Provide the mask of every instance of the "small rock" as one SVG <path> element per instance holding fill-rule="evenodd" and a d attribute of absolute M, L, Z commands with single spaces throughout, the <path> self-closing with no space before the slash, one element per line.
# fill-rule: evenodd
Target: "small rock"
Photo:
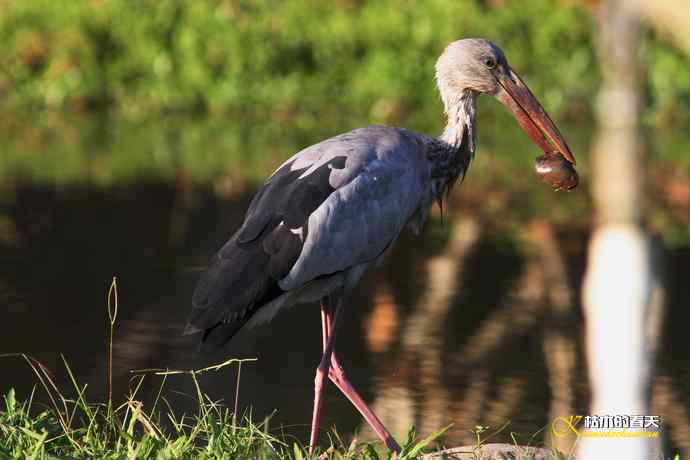
<path fill-rule="evenodd" d="M 479 446 L 465 446 L 448 449 L 433 453 L 424 455 L 421 460 L 518 460 L 522 459 L 539 460 L 556 460 L 564 457 L 553 449 L 513 445 L 513 444 L 492 443 Z"/>

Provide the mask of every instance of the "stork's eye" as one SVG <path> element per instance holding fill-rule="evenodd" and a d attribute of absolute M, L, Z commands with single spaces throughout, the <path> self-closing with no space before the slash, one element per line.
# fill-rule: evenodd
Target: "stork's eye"
<path fill-rule="evenodd" d="M 483 61 L 484 64 L 487 68 L 492 69 L 496 66 L 496 62 L 494 58 L 490 57 L 486 57 Z"/>

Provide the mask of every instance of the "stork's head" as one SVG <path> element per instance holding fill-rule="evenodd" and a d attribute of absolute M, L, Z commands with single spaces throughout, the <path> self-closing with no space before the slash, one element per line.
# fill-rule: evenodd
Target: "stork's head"
<path fill-rule="evenodd" d="M 436 79 L 447 112 L 466 90 L 493 95 L 511 111 L 523 129 L 545 153 L 558 152 L 571 163 L 575 165 L 575 160 L 565 140 L 546 112 L 524 82 L 510 67 L 503 52 L 493 43 L 484 39 L 462 39 L 448 45 L 436 63 Z"/>

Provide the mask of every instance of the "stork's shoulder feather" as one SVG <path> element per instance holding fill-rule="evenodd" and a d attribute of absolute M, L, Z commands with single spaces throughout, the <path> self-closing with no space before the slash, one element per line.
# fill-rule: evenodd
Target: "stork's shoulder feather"
<path fill-rule="evenodd" d="M 375 126 L 354 131 L 345 135 L 339 148 L 345 147 L 348 152 L 345 169 L 331 172 L 330 179 L 335 188 L 322 204 L 312 212 L 303 227 L 303 247 L 290 272 L 279 283 L 282 289 L 294 289 L 315 278 L 375 260 L 389 246 L 395 241 L 406 224 L 428 195 L 430 170 L 425 154 L 425 145 L 422 138 L 404 129 Z"/>

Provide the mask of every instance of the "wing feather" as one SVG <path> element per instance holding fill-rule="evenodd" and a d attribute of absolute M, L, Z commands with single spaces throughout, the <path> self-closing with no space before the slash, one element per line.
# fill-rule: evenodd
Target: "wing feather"
<path fill-rule="evenodd" d="M 376 258 L 394 241 L 420 204 L 428 187 L 429 173 L 423 150 L 414 134 L 399 129 L 383 127 L 371 127 L 353 131 L 327 140 L 297 153 L 274 172 L 252 200 L 242 226 L 212 259 L 196 287 L 187 333 L 202 332 L 202 348 L 217 348 L 226 342 L 264 305 L 272 304 L 280 296 L 317 278 L 351 268 Z"/>
<path fill-rule="evenodd" d="M 353 180 L 334 191 L 309 217 L 308 223 L 310 231 L 305 240 L 299 257 L 290 271 L 278 284 L 285 290 L 294 289 L 320 276 L 337 272 L 357 265 L 375 260 L 395 241 L 424 199 L 428 185 L 428 170 L 425 162 L 413 156 L 413 151 L 398 148 L 389 155 L 380 155 L 368 164 Z"/>

